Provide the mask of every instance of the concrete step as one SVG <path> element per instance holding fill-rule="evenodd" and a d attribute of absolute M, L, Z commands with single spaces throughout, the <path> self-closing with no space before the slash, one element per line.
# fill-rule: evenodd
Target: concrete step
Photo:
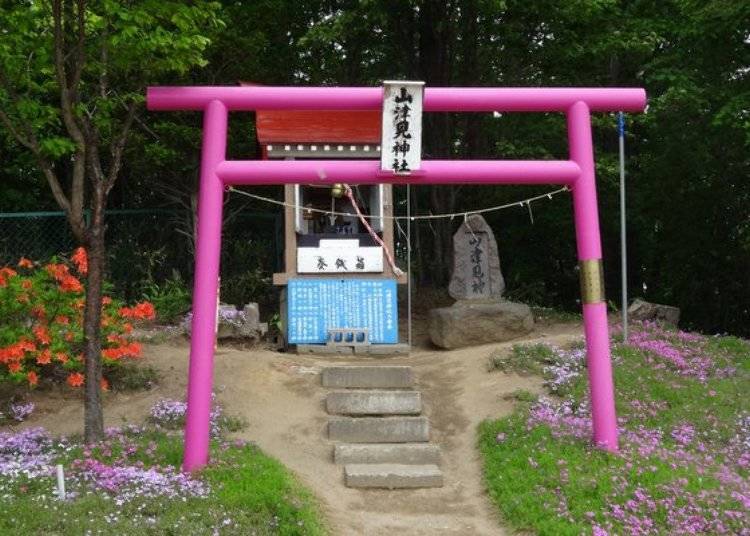
<path fill-rule="evenodd" d="M 366 488 L 385 488 L 389 489 L 410 488 L 443 487 L 443 474 L 436 465 L 371 464 L 349 464 L 344 467 L 345 483 L 347 487 Z"/>
<path fill-rule="evenodd" d="M 359 418 L 339 417 L 331 417 L 328 424 L 328 435 L 331 440 L 349 443 L 394 443 L 427 442 L 429 438 L 429 423 L 427 417 L 363 417 Z"/>
<path fill-rule="evenodd" d="M 417 415 L 421 413 L 421 393 L 414 391 L 380 390 L 361 390 L 359 391 L 352 391 L 332 392 L 327 395 L 326 406 L 328 414 L 355 415 Z"/>
<path fill-rule="evenodd" d="M 341 465 L 346 464 L 391 464 L 414 465 L 438 465 L 440 461 L 440 448 L 436 445 L 425 443 L 403 443 L 401 444 L 340 444 L 334 446 L 334 462 Z"/>
<path fill-rule="evenodd" d="M 333 388 L 358 388 L 403 389 L 411 387 L 413 383 L 413 376 L 411 367 L 405 366 L 338 366 L 325 368 L 322 372 L 322 386 Z"/>

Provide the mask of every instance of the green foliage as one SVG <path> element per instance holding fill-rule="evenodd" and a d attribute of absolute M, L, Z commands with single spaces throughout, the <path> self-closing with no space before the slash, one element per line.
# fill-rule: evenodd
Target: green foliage
<path fill-rule="evenodd" d="M 267 300 L 267 295 L 271 289 L 271 281 L 267 274 L 263 272 L 260 269 L 256 268 L 222 279 L 221 285 L 221 297 L 222 301 L 238 306 L 241 306 L 252 301 L 262 301 Z"/>
<path fill-rule="evenodd" d="M 101 141 L 107 141 L 118 132 L 117 128 L 129 102 L 143 102 L 145 85 L 158 82 L 166 76 L 184 75 L 192 68 L 206 64 L 204 53 L 211 41 L 205 31 L 216 31 L 223 25 L 218 17 L 219 3 L 201 0 L 189 3 L 175 1 L 145 0 L 124 3 L 116 0 L 101 0 L 86 3 L 84 52 L 86 60 L 81 76 L 85 101 L 78 103 L 77 114 L 89 116 L 100 133 Z M 63 129 L 57 83 L 55 75 L 51 4 L 26 0 L 9 4 L 0 9 L 0 27 L 6 28 L 0 49 L 0 104 L 16 128 L 22 125 L 38 139 L 45 155 L 54 160 L 72 152 L 75 145 Z M 74 39 L 76 29 L 70 28 L 64 39 Z M 73 58 L 69 58 L 68 70 L 74 68 Z"/>
<path fill-rule="evenodd" d="M 146 285 L 143 295 L 144 299 L 151 302 L 155 307 L 158 320 L 165 323 L 171 323 L 180 320 L 185 313 L 190 310 L 191 302 L 191 294 L 186 285 L 177 272 L 174 272 L 172 278 L 168 279 L 161 284 L 153 283 Z"/>

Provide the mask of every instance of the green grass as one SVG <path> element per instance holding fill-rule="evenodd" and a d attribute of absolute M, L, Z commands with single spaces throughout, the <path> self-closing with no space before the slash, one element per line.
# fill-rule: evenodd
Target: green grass
<path fill-rule="evenodd" d="M 538 306 L 533 306 L 531 307 L 535 320 L 542 322 L 555 323 L 578 322 L 582 320 L 582 316 L 580 312 L 572 312 L 553 308 Z"/>
<path fill-rule="evenodd" d="M 492 353 L 489 358 L 489 366 L 491 370 L 496 369 L 505 372 L 513 372 L 520 375 L 543 375 L 543 370 L 544 366 L 554 363 L 555 354 L 553 350 L 550 346 L 544 344 L 526 345 L 517 345 L 513 346 L 512 351 L 497 350 Z"/>
<path fill-rule="evenodd" d="M 612 455 L 591 447 L 590 441 L 561 433 L 556 438 L 554 428 L 529 419 L 535 400 L 528 396 L 516 396 L 517 408 L 510 417 L 484 422 L 479 429 L 479 447 L 483 456 L 487 490 L 506 523 L 515 529 L 545 535 L 568 535 L 591 534 L 595 525 L 606 527 L 610 534 L 629 534 L 632 526 L 613 518 L 619 508 L 638 519 L 632 523 L 651 523 L 652 534 L 680 533 L 674 524 L 675 511 L 694 508 L 698 517 L 710 518 L 712 509 L 727 517 L 722 519 L 729 533 L 738 533 L 750 517 L 747 507 L 732 492 L 738 490 L 747 494 L 749 472 L 747 463 L 737 461 L 737 436 L 748 432 L 740 430 L 739 416 L 750 415 L 750 343 L 733 337 L 705 338 L 700 344 L 701 351 L 710 356 L 716 367 L 733 366 L 738 370 L 726 377 L 714 376 L 704 381 L 678 373 L 671 367 L 660 368 L 650 353 L 628 346 L 615 345 L 613 352 L 618 416 L 624 419 L 625 432 L 621 438 L 621 454 Z M 544 346 L 516 346 L 509 355 L 494 355 L 492 361 L 498 370 L 542 375 L 544 367 L 555 361 L 552 350 Z M 585 371 L 562 392 L 575 408 L 585 398 L 588 388 Z M 662 451 L 638 453 L 639 441 L 632 438 L 645 429 L 650 433 L 661 434 L 658 445 Z M 674 428 L 687 424 L 695 430 L 695 440 L 682 446 L 672 435 Z M 652 511 L 638 506 L 628 511 L 628 503 L 638 494 L 644 494 L 657 505 Z M 720 476 L 722 464 L 729 467 L 741 482 L 735 485 L 723 483 Z M 712 528 L 702 533 L 714 533 Z"/>
<path fill-rule="evenodd" d="M 200 478 L 209 484 L 211 490 L 208 496 L 180 500 L 140 497 L 119 507 L 105 492 L 85 492 L 73 500 L 61 502 L 51 496 L 54 484 L 51 478 L 41 478 L 19 482 L 4 490 L 2 513 L 0 517 L 0 534 L 59 535 L 85 534 L 156 535 L 322 535 L 327 533 L 314 498 L 284 466 L 252 445 L 215 442 L 212 446 L 212 463 L 200 473 Z M 155 464 L 179 467 L 182 456 L 182 436 L 151 430 L 131 437 L 138 445 L 138 452 L 127 460 L 130 464 L 141 460 L 147 467 Z M 107 462 L 121 458 L 120 448 L 115 443 L 110 452 L 94 449 L 93 457 Z M 59 461 L 69 466 L 71 460 L 82 457 L 83 447 L 75 446 L 63 455 Z"/>
<path fill-rule="evenodd" d="M 151 389 L 158 384 L 160 379 L 158 371 L 153 366 L 146 366 L 139 363 L 119 363 L 109 368 L 105 375 L 110 383 L 112 389 L 118 391 L 138 391 Z"/>

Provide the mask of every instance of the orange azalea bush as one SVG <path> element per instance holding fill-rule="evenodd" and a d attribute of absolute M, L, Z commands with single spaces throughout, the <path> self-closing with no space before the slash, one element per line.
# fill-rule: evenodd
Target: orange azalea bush
<path fill-rule="evenodd" d="M 83 312 L 86 292 L 81 277 L 86 275 L 88 266 L 85 249 L 79 247 L 68 261 L 55 259 L 44 265 L 22 258 L 15 267 L 7 266 L 0 268 L 0 379 L 7 378 L 33 387 L 43 380 L 63 382 L 74 388 L 81 387 L 85 383 L 84 369 Z M 124 360 L 138 358 L 142 352 L 140 344 L 131 340 L 133 322 L 153 319 L 155 315 L 154 306 L 146 301 L 129 307 L 106 295 L 103 299 L 101 323 L 102 335 L 102 358 L 105 375 Z M 108 389 L 108 381 L 104 379 L 101 386 Z"/>

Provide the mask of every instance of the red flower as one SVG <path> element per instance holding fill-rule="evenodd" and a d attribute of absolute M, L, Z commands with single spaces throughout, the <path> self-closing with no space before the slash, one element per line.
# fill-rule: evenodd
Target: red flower
<path fill-rule="evenodd" d="M 112 333 L 114 334 L 109 334 L 106 338 L 107 342 L 112 343 L 122 344 L 125 342 L 123 338 L 117 334 Z"/>
<path fill-rule="evenodd" d="M 56 352 L 55 357 L 59 362 L 63 364 L 67 363 L 69 359 L 67 355 L 63 352 Z"/>
<path fill-rule="evenodd" d="M 108 296 L 104 296 L 102 299 L 102 305 L 108 305 L 112 303 L 112 298 Z"/>
<path fill-rule="evenodd" d="M 83 291 L 83 287 L 78 279 L 71 275 L 67 275 L 60 280 L 60 290 L 64 292 L 70 292 L 79 293 Z"/>
<path fill-rule="evenodd" d="M 31 371 L 27 373 L 27 379 L 29 383 L 30 386 L 36 386 L 38 383 L 38 378 L 37 374 L 33 371 Z"/>
<path fill-rule="evenodd" d="M 80 387 L 84 384 L 85 377 L 83 374 L 76 372 L 67 376 L 66 382 L 72 387 Z"/>
<path fill-rule="evenodd" d="M 59 282 L 63 278 L 69 275 L 69 271 L 68 267 L 62 264 L 51 263 L 47 265 L 46 264 L 45 268 L 49 275 L 50 275 Z"/>
<path fill-rule="evenodd" d="M 110 387 L 108 380 L 106 378 L 102 378 L 100 382 L 100 386 L 101 390 L 105 391 L 109 391 Z"/>
<path fill-rule="evenodd" d="M 25 268 L 33 268 L 34 265 L 33 262 L 28 259 L 24 257 L 23 257 L 19 260 L 18 265 L 18 267 Z"/>
<path fill-rule="evenodd" d="M 27 290 L 31 289 L 33 285 L 32 281 L 28 279 L 24 279 L 21 283 L 22 288 L 26 290 Z"/>
<path fill-rule="evenodd" d="M 155 318 L 155 309 L 152 303 L 146 302 L 142 302 L 130 308 L 126 307 L 122 307 L 119 312 L 124 318 L 143 319 L 151 320 Z"/>
<path fill-rule="evenodd" d="M 7 286 L 7 280 L 17 275 L 16 271 L 8 267 L 0 268 L 0 287 L 4 287 Z"/>
<path fill-rule="evenodd" d="M 31 310 L 31 315 L 39 319 L 44 318 L 46 315 L 46 311 L 43 305 L 35 305 Z"/>
<path fill-rule="evenodd" d="M 35 337 L 39 343 L 47 345 L 51 343 L 51 338 L 48 331 L 46 327 L 42 326 L 37 326 L 33 328 L 33 332 Z"/>
<path fill-rule="evenodd" d="M 37 364 L 41 365 L 48 364 L 50 363 L 52 358 L 51 352 L 49 349 L 45 349 L 40 352 L 39 353 L 36 359 Z"/>
<path fill-rule="evenodd" d="M 76 266 L 77 271 L 82 275 L 86 275 L 88 267 L 87 255 L 86 250 L 82 247 L 78 247 L 74 252 L 71 259 Z"/>
<path fill-rule="evenodd" d="M 102 351 L 103 358 L 104 357 L 111 360 L 117 360 L 123 357 L 137 357 L 141 354 L 142 348 L 140 343 L 134 342 L 125 344 L 123 340 L 123 344 L 117 347 L 104 349 Z"/>
<path fill-rule="evenodd" d="M 21 368 L 21 364 L 18 362 L 13 362 L 8 364 L 8 366 L 9 372 L 14 373 L 20 372 Z"/>
<path fill-rule="evenodd" d="M 63 315 L 58 315 L 54 318 L 54 322 L 63 325 L 67 325 L 70 323 L 70 319 L 67 316 Z"/>
<path fill-rule="evenodd" d="M 16 344 L 24 351 L 26 351 L 31 352 L 36 351 L 36 346 L 33 341 L 31 341 L 25 338 L 23 338 Z"/>

